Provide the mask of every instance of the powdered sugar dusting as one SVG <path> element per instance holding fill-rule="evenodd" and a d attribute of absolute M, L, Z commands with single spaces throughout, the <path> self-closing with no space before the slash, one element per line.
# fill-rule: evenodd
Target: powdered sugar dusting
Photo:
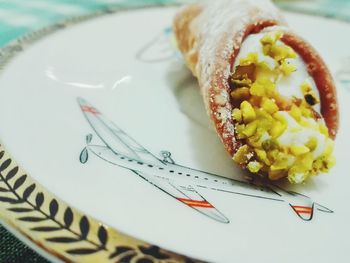
<path fill-rule="evenodd" d="M 242 38 L 244 37 L 245 29 L 248 25 L 257 23 L 264 20 L 272 20 L 279 21 L 283 19 L 274 5 L 268 0 L 216 0 L 207 2 L 203 11 L 193 22 L 191 26 L 193 31 L 196 35 L 199 52 L 199 59 L 196 68 L 196 72 L 200 82 L 204 82 L 209 80 L 212 72 L 207 68 L 218 63 L 218 59 L 227 63 L 235 47 L 239 46 Z M 227 77 L 230 74 L 230 70 L 224 72 Z"/>
<path fill-rule="evenodd" d="M 235 131 L 231 115 L 232 109 L 230 101 L 228 80 L 231 73 L 231 58 L 234 51 L 239 49 L 248 27 L 253 26 L 265 21 L 274 21 L 274 23 L 284 25 L 284 20 L 276 7 L 268 0 L 210 0 L 206 2 L 199 4 L 201 8 L 200 14 L 192 20 L 189 26 L 189 31 L 191 35 L 191 39 L 195 38 L 195 44 L 185 51 L 185 55 L 188 60 L 190 54 L 197 54 L 196 64 L 192 66 L 193 73 L 198 79 L 202 94 L 204 99 L 206 110 L 213 120 L 220 135 L 225 144 L 226 149 L 230 151 L 235 148 L 236 139 L 234 135 Z M 230 144 L 227 139 L 231 139 Z"/>

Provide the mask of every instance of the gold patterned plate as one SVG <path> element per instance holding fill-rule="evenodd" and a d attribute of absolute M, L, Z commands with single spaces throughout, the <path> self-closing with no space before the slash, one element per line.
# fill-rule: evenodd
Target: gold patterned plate
<path fill-rule="evenodd" d="M 245 180 L 245 174 L 233 165 L 208 121 L 195 81 L 186 68 L 175 47 L 170 25 L 177 6 L 124 10 L 118 9 L 75 18 L 28 35 L 1 49 L 0 102 L 0 206 L 2 222 L 21 239 L 52 261 L 97 262 L 192 262 L 194 258 L 205 261 L 226 262 L 307 262 L 328 262 L 335 258 L 347 260 L 350 213 L 347 168 L 350 122 L 346 115 L 349 110 L 350 74 L 348 67 L 350 38 L 344 33 L 349 31 L 350 25 L 337 21 L 289 13 L 285 14 L 291 25 L 320 51 L 336 77 L 340 100 L 341 126 L 336 145 L 337 166 L 328 174 L 321 175 L 302 185 L 290 185 L 285 182 L 274 184 Z"/>

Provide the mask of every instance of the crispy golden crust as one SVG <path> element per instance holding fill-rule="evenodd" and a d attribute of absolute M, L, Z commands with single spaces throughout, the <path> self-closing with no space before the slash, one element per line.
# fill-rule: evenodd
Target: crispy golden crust
<path fill-rule="evenodd" d="M 230 93 L 229 79 L 235 58 L 238 53 L 242 43 L 247 35 L 259 32 L 268 26 L 286 26 L 284 20 L 277 9 L 267 0 L 254 1 L 250 0 L 221 0 L 214 3 L 189 5 L 181 10 L 175 18 L 173 27 L 180 51 L 183 53 L 185 60 L 193 75 L 197 77 L 207 111 L 215 126 L 217 132 L 229 154 L 233 156 L 241 146 L 241 142 L 237 140 L 234 125 L 231 114 L 232 108 Z M 309 71 L 314 78 L 320 92 L 322 107 L 322 112 L 333 137 L 336 133 L 338 125 L 338 114 L 335 89 L 331 75 L 321 58 L 310 45 L 292 33 L 287 33 L 283 40 L 297 51 L 308 65 Z"/>

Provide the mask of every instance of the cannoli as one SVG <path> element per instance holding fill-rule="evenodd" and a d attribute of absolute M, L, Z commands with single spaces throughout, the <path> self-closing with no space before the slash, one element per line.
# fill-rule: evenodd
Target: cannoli
<path fill-rule="evenodd" d="M 268 0 L 216 0 L 185 6 L 179 11 L 174 20 L 173 30 L 177 40 L 177 46 L 183 55 L 187 65 L 199 82 L 200 89 L 207 111 L 226 150 L 237 164 L 253 173 L 275 180 L 286 177 L 293 183 L 301 183 L 311 176 L 327 172 L 334 165 L 333 146 L 338 127 L 339 118 L 335 85 L 329 70 L 320 56 L 313 47 L 289 28 L 279 10 Z"/>

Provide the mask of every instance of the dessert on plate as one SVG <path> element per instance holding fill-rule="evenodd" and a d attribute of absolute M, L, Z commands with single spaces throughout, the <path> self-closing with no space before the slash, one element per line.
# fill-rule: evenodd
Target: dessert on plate
<path fill-rule="evenodd" d="M 207 111 L 227 151 L 238 165 L 252 173 L 262 175 L 274 180 L 286 177 L 293 183 L 301 183 L 312 176 L 329 171 L 334 165 L 333 146 L 338 128 L 339 117 L 335 84 L 325 63 L 313 47 L 289 28 L 279 10 L 268 0 L 217 0 L 188 5 L 182 8 L 175 17 L 173 27 L 179 49 L 183 55 L 187 65 L 198 81 Z"/>

